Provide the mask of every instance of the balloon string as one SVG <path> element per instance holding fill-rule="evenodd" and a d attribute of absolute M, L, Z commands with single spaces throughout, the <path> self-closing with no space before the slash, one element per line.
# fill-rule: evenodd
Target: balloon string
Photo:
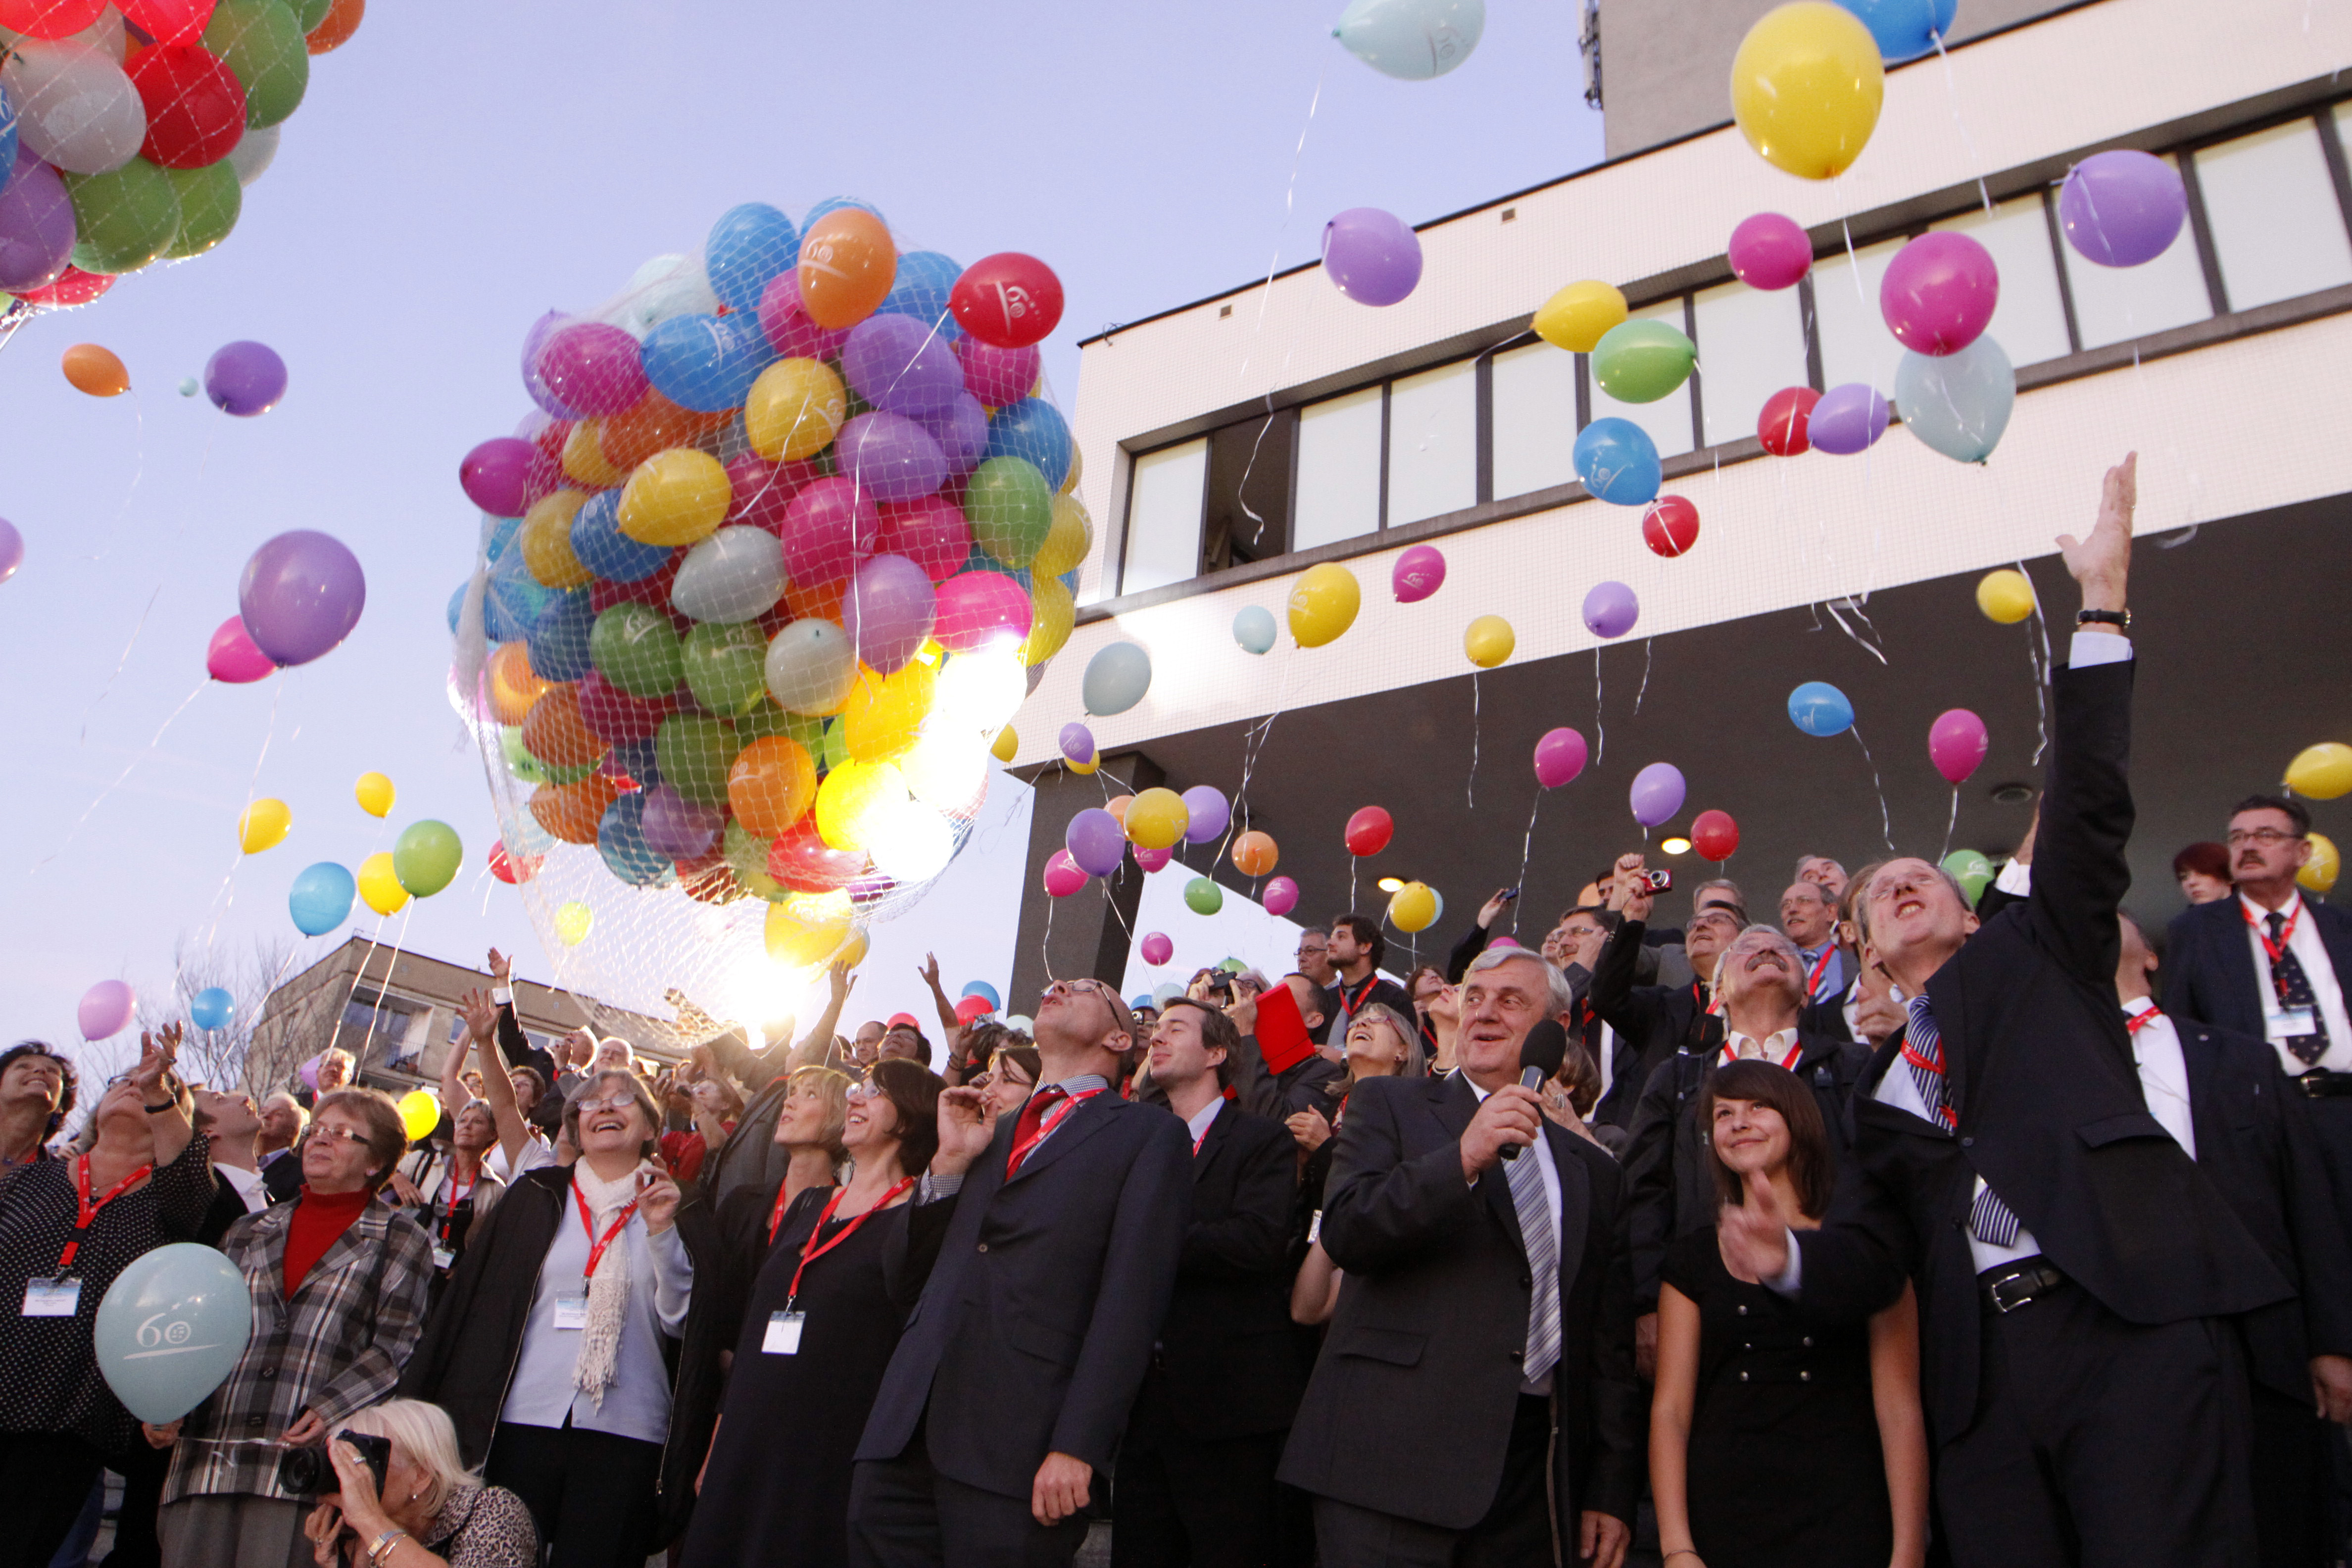
<path fill-rule="evenodd" d="M 1349 862 L 1349 885 L 1348 903 L 1349 910 L 1352 911 L 1356 907 L 1358 884 L 1357 880 L 1360 859 L 1350 850 Z"/>
<path fill-rule="evenodd" d="M 1881 807 L 1883 834 L 1889 854 L 1896 853 L 1891 831 L 1891 817 L 1878 771 L 1865 741 L 1860 732 L 1858 725 L 1849 724 L 1849 730 L 1861 748 L 1872 773 L 1874 789 Z"/>
<path fill-rule="evenodd" d="M 393 944 L 384 979 L 379 984 L 377 1002 L 371 1007 L 369 1026 L 357 1056 L 357 1063 L 363 1066 L 372 1045 L 373 1029 L 383 1012 L 383 987 L 388 985 L 404 947 L 407 925 L 415 907 L 416 900 L 411 899 L 404 909 L 400 930 Z M 353 991 L 354 996 L 359 980 L 355 977 Z M 365 977 L 363 963 L 360 978 Z"/>
<path fill-rule="evenodd" d="M 1950 854 L 1952 839 L 1956 832 L 1958 787 L 1956 783 L 1951 789 L 1951 803 L 1947 832 L 1939 861 Z"/>
<path fill-rule="evenodd" d="M 249 811 L 256 797 L 259 775 L 274 741 L 275 729 L 280 703 L 293 679 L 289 671 L 285 679 L 278 682 L 273 693 L 269 720 L 248 784 L 245 805 L 240 813 L 240 824 L 245 811 Z M 238 858 L 233 860 L 214 897 L 215 908 L 212 925 L 207 931 L 205 952 L 209 958 L 222 921 L 234 901 L 234 876 L 243 854 L 241 842 Z"/>
<path fill-rule="evenodd" d="M 1465 804 L 1475 810 L 1475 780 L 1479 756 L 1481 717 L 1481 693 L 1478 671 L 1473 671 L 1474 717 L 1473 750 L 1468 776 L 1465 785 Z"/>
<path fill-rule="evenodd" d="M 100 692 L 84 710 L 81 715 L 78 743 L 86 744 L 89 721 L 91 713 L 104 701 L 128 662 L 155 604 L 160 597 L 163 585 L 160 581 L 142 611 L 112 671 Z"/>
<path fill-rule="evenodd" d="M 1595 742 L 1591 760 L 1595 765 L 1599 765 L 1605 751 L 1605 730 L 1602 723 L 1602 679 L 1601 658 L 1601 648 L 1598 644 L 1594 648 L 1595 709 L 1594 717 Z"/>
<path fill-rule="evenodd" d="M 1654 638 L 1645 637 L 1644 642 L 1645 658 L 1643 674 L 1638 689 L 1634 711 L 1635 716 L 1640 715 L 1654 662 Z"/>
<path fill-rule="evenodd" d="M 2051 677 L 2052 658 L 2046 621 L 2030 574 L 2025 574 L 2021 559 L 2014 563 L 2028 583 L 2032 605 L 2031 617 L 2033 636 L 2028 642 L 2029 662 L 2032 672 L 2037 708 L 2037 741 L 2031 764 L 2039 766 L 2048 746 L 2048 686 Z"/>
<path fill-rule="evenodd" d="M 1983 173 L 1983 161 L 1962 114 L 1951 62 L 1940 30 L 1932 30 L 1930 35 L 1941 64 L 1953 121 L 1961 138 L 1971 167 L 1978 171 L 1976 177 L 1983 207 L 1989 216 L 1995 209 Z"/>
<path fill-rule="evenodd" d="M 1518 880 L 1515 885 L 1523 892 L 1528 866 L 1531 860 L 1532 838 L 1545 790 L 1539 782 L 1532 805 L 1523 842 L 1523 851 Z M 1520 900 L 1513 900 L 1510 905 L 1512 932 L 1516 935 Z"/>
<path fill-rule="evenodd" d="M 95 797 L 66 837 L 49 855 L 36 862 L 27 871 L 28 876 L 35 873 L 63 851 L 98 807 L 146 758 L 144 752 L 127 764 L 120 774 Z M 164 721 L 151 740 L 145 751 L 152 752 L 173 722 L 210 683 L 208 676 L 199 683 Z"/>
<path fill-rule="evenodd" d="M 1055 981 L 1050 956 L 1050 940 L 1055 909 L 1060 900 L 1049 898 L 1046 904 L 1046 919 L 1041 942 L 1041 963 L 1045 971 L 1049 984 Z"/>

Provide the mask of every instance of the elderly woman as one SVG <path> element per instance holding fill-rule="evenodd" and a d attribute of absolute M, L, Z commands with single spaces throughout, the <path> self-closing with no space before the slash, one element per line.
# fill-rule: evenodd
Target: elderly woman
<path fill-rule="evenodd" d="M 328 1450 L 338 1487 L 312 1510 L 304 1528 L 320 1568 L 534 1568 L 538 1559 L 538 1539 L 529 1510 L 511 1490 L 485 1485 L 462 1461 L 453 1423 L 438 1406 L 416 1401 L 394 1400 L 361 1412 L 341 1425 Z M 342 1440 L 348 1433 L 381 1437 L 390 1443 L 381 1484 L 355 1445 Z"/>

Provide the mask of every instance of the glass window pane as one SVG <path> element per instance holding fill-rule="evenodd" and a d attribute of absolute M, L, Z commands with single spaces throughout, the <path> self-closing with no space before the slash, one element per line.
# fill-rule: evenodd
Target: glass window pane
<path fill-rule="evenodd" d="M 1890 395 L 1903 347 L 1885 327 L 1879 301 L 1881 284 L 1889 262 L 1907 240 L 1897 238 L 1854 250 L 1851 258 L 1843 246 L 1816 260 L 1812 286 L 1825 387 L 1864 381 Z"/>
<path fill-rule="evenodd" d="M 1697 295 L 1695 307 L 1698 356 L 1699 401 L 1708 446 L 1754 434 L 1761 406 L 1772 394 L 1789 385 L 1807 384 L 1806 348 L 1798 289 L 1767 291 L 1735 283 Z"/>
<path fill-rule="evenodd" d="M 1593 418 L 1620 417 L 1639 426 L 1652 437 L 1663 458 L 1692 451 L 1696 445 L 1687 384 L 1664 399 L 1645 405 L 1625 404 L 1610 397 L 1595 381 L 1591 385 L 1591 409 Z M 1633 313 L 1633 319 L 1663 321 L 1680 331 L 1687 327 L 1682 303 L 1679 298 Z"/>
<path fill-rule="evenodd" d="M 1292 545 L 1294 552 L 1371 532 L 1379 527 L 1382 391 L 1375 386 L 1302 408 L 1300 416 Z"/>
<path fill-rule="evenodd" d="M 1465 361 L 1399 380 L 1391 386 L 1389 416 L 1391 428 L 1387 526 L 1392 527 L 1473 507 L 1476 500 L 1476 434 L 1475 363 Z"/>
<path fill-rule="evenodd" d="M 2062 358 L 2071 352 L 2048 218 L 2038 194 L 1999 204 L 1990 216 L 1981 207 L 1935 226 L 1966 234 L 1986 248 L 1998 267 L 2000 295 L 1987 331 L 2000 344 L 2014 366 Z"/>
<path fill-rule="evenodd" d="M 1194 578 L 1198 574 L 1201 523 L 1207 463 L 1207 440 L 1199 439 L 1137 458 L 1133 464 L 1121 593 L 1130 594 Z"/>
<path fill-rule="evenodd" d="M 2352 247 L 2323 149 L 2312 122 L 2301 120 L 2195 153 L 2194 163 L 2230 308 L 2239 311 L 2352 282 Z"/>
<path fill-rule="evenodd" d="M 2125 342 L 2210 317 L 2212 307 L 2190 226 L 2185 222 L 2170 247 L 2158 258 L 2134 268 L 2107 268 L 2086 260 L 2070 246 L 2061 247 L 2083 346 L 2086 350 Z"/>
<path fill-rule="evenodd" d="M 1494 495 L 1500 500 L 1574 482 L 1573 445 L 1577 429 L 1577 357 L 1545 342 L 1496 354 L 1492 362 L 1493 442 L 1492 466 Z"/>

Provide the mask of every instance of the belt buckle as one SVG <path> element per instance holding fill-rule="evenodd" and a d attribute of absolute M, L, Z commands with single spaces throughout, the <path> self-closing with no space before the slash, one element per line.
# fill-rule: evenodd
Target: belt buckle
<path fill-rule="evenodd" d="M 2041 1282 L 2036 1270 L 2027 1270 L 2005 1276 L 1994 1281 L 1989 1288 L 1989 1294 L 1997 1311 L 2005 1315 L 2031 1303 L 2038 1294 Z"/>

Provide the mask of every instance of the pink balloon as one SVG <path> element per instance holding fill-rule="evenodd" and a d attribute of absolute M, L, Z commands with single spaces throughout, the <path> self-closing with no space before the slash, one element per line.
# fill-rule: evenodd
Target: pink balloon
<path fill-rule="evenodd" d="M 475 506 L 496 518 L 520 518 L 529 509 L 534 466 L 546 461 L 530 441 L 510 437 L 492 438 L 477 445 L 461 461 L 459 474 L 461 488 Z"/>
<path fill-rule="evenodd" d="M 1519 949 L 1522 945 L 1516 939 L 1507 934 L 1493 937 L 1488 943 L 1490 947 L 1498 948 Z"/>
<path fill-rule="evenodd" d="M 1941 713 L 1932 723 L 1928 738 L 1929 757 L 1940 773 L 1954 786 L 1965 782 L 1983 761 L 1989 747 L 1989 735 L 1982 719 L 1971 710 L 1957 708 Z"/>
<path fill-rule="evenodd" d="M 858 563 L 875 552 L 880 521 L 874 499 L 847 478 L 831 477 L 815 480 L 795 496 L 788 507 L 782 535 L 785 568 L 793 583 L 808 587 L 833 583 L 848 576 Z"/>
<path fill-rule="evenodd" d="M 1058 899 L 1072 896 L 1087 885 L 1087 874 L 1079 868 L 1066 848 L 1055 850 L 1046 862 L 1043 876 L 1043 887 L 1048 896 Z"/>
<path fill-rule="evenodd" d="M 1294 880 L 1287 877 L 1275 877 L 1265 886 L 1260 901 L 1268 913 L 1278 916 L 1286 915 L 1297 905 L 1300 891 Z"/>
<path fill-rule="evenodd" d="M 1737 277 L 1753 288 L 1775 291 L 1793 286 L 1809 271 L 1812 258 L 1811 245 L 1803 229 L 1791 219 L 1779 213 L 1766 212 L 1751 216 L 1735 227 L 1727 247 L 1727 258 Z"/>
<path fill-rule="evenodd" d="M 1003 349 L 966 334 L 956 342 L 955 352 L 962 370 L 965 386 L 986 408 L 1003 408 L 1025 397 L 1037 384 L 1042 365 L 1041 352 L 1034 346 Z"/>
<path fill-rule="evenodd" d="M 790 502 L 801 489 L 821 476 L 814 463 L 804 459 L 772 463 L 754 453 L 745 451 L 725 465 L 731 489 L 730 504 L 725 520 L 728 523 L 758 527 L 781 538 Z"/>
<path fill-rule="evenodd" d="M 320 1063 L 320 1056 L 314 1056 L 300 1064 L 297 1075 L 305 1086 L 314 1091 L 318 1089 L 318 1073 Z"/>
<path fill-rule="evenodd" d="M 1139 945 L 1140 955 L 1147 965 L 1157 967 L 1169 963 L 1173 954 L 1172 940 L 1161 932 L 1150 932 L 1142 937 Z"/>
<path fill-rule="evenodd" d="M 1173 859 L 1173 850 L 1170 847 L 1150 848 L 1135 845 L 1130 851 L 1139 868 L 1148 873 L 1162 869 Z"/>
<path fill-rule="evenodd" d="M 941 494 L 901 503 L 881 504 L 878 552 L 905 556 L 922 567 L 934 584 L 942 584 L 961 571 L 971 553 L 971 539 L 968 521 L 956 503 Z"/>
<path fill-rule="evenodd" d="M 940 584 L 936 594 L 937 617 L 933 634 L 943 647 L 954 655 L 978 651 L 1000 637 L 1017 642 L 1029 635 L 1034 615 L 1034 603 L 1016 580 L 994 572 L 976 570 L 955 574 Z"/>
<path fill-rule="evenodd" d="M 803 306 L 796 268 L 788 268 L 767 283 L 756 314 L 771 344 L 781 356 L 818 359 L 836 354 L 848 336 L 847 330 L 829 331 L 818 326 Z"/>
<path fill-rule="evenodd" d="M 106 1038 L 121 1031 L 130 1023 L 135 1004 L 135 994 L 129 984 L 117 979 L 94 984 L 84 994 L 78 1006 L 78 1022 L 85 1040 L 94 1041 Z"/>
<path fill-rule="evenodd" d="M 1881 288 L 1882 314 L 1890 331 L 1906 347 L 1925 355 L 1951 355 L 1969 346 L 1986 330 L 1999 300 L 1999 273 L 1992 258 L 1979 242 L 1960 234 L 1937 230 L 1912 241 L 1897 252 L 1884 276 Z"/>
<path fill-rule="evenodd" d="M 230 684 L 250 683 L 266 678 L 278 668 L 253 644 L 240 616 L 232 616 L 215 631 L 207 647 L 206 671 L 215 679 Z"/>
<path fill-rule="evenodd" d="M 648 385 L 642 365 L 640 345 L 628 332 L 618 327 L 592 321 L 572 321 L 551 331 L 539 348 L 532 367 L 549 390 L 567 406 L 590 416 L 625 413 L 641 399 Z"/>
<path fill-rule="evenodd" d="M 1446 572 L 1446 563 L 1441 552 L 1433 546 L 1416 545 L 1401 553 L 1392 569 L 1392 589 L 1397 602 L 1407 604 L 1417 603 L 1433 595 L 1443 584 Z"/>
<path fill-rule="evenodd" d="M 1539 784 L 1546 789 L 1560 787 L 1580 774 L 1588 761 L 1588 746 L 1583 737 L 1574 728 L 1561 727 L 1551 730 L 1539 739 L 1533 756 L 1535 773 Z"/>

